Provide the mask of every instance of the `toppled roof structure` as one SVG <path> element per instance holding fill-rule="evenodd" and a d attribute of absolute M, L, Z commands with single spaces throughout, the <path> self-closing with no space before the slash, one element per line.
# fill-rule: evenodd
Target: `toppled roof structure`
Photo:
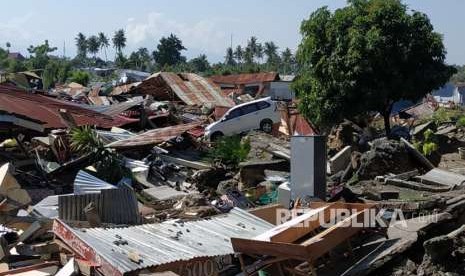
<path fill-rule="evenodd" d="M 188 105 L 196 105 L 201 106 L 205 104 L 224 106 L 232 106 L 233 104 L 232 100 L 223 95 L 219 87 L 209 80 L 193 73 L 183 73 L 159 72 L 152 75 L 146 79 L 134 89 L 129 91 L 133 91 L 138 94 L 149 95 L 153 95 L 156 100 L 177 101 L 181 101 Z"/>
<path fill-rule="evenodd" d="M 263 72 L 259 73 L 246 73 L 242 74 L 224 75 L 218 75 L 210 77 L 210 78 L 214 83 L 219 84 L 243 85 L 255 83 L 271 82 L 279 80 L 280 78 L 279 74 L 275 72 Z"/>
<path fill-rule="evenodd" d="M 4 114 L 15 115 L 22 117 L 33 118 L 33 121 L 40 122 L 44 129 L 59 128 L 66 127 L 66 123 L 60 115 L 60 110 L 66 110 L 73 118 L 77 125 L 94 125 L 103 128 L 110 128 L 113 126 L 123 125 L 127 122 L 121 117 L 110 117 L 94 111 L 83 108 L 75 104 L 54 99 L 43 95 L 30 93 L 25 90 L 5 85 L 0 85 L 0 112 Z"/>
<path fill-rule="evenodd" d="M 183 124 L 161 128 L 154 129 L 143 133 L 138 135 L 133 136 L 126 139 L 113 142 L 107 145 L 107 147 L 114 148 L 125 148 L 141 146 L 152 145 L 158 144 L 168 140 L 176 137 L 187 131 L 199 126 L 202 123 L 196 122 L 192 122 L 194 123 Z"/>
<path fill-rule="evenodd" d="M 188 222 L 178 221 L 168 221 L 156 224 L 149 224 L 120 228 L 93 228 L 79 229 L 71 227 L 60 220 L 55 220 L 53 228 L 54 233 L 76 252 L 79 256 L 84 256 L 92 266 L 96 266 L 105 275 L 122 275 L 126 273 L 139 271 L 146 268 L 153 268 L 170 264 L 179 264 L 173 267 L 180 267 L 181 262 L 201 258 L 229 255 L 235 253 L 230 241 L 231 237 L 249 239 L 273 228 L 273 225 L 241 209 L 235 208 L 228 213 L 201 220 Z M 137 255 L 140 262 L 135 262 L 130 255 Z"/>

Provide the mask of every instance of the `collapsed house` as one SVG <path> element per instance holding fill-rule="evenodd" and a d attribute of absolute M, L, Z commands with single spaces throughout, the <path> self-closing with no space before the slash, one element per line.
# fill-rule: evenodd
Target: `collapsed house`
<path fill-rule="evenodd" d="M 232 106 L 232 101 L 223 95 L 218 87 L 210 81 L 194 73 L 184 73 L 158 72 L 148 77 L 139 84 L 131 86 L 126 86 L 113 91 L 110 95 L 122 94 L 143 95 L 151 95 L 155 100 L 162 101 L 167 101 L 180 102 L 187 105 L 194 105 L 199 106 L 208 105 L 213 107 L 216 106 Z"/>
<path fill-rule="evenodd" d="M 290 85 L 295 76 L 283 75 L 273 72 L 264 72 L 262 73 L 236 74 L 230 75 L 219 75 L 210 77 L 210 80 L 214 83 L 220 86 L 224 94 L 234 98 L 241 95 L 247 94 L 255 98 L 257 98 L 269 96 L 277 100 L 291 100 L 295 98 L 294 92 L 290 89 Z"/>

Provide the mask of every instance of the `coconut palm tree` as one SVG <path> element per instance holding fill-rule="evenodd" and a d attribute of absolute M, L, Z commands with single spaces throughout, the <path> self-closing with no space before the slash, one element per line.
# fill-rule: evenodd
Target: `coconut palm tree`
<path fill-rule="evenodd" d="M 273 41 L 269 41 L 271 42 L 265 42 L 264 47 L 264 53 L 266 57 L 267 58 L 266 63 L 268 67 L 270 66 L 277 65 L 279 59 L 278 52 L 278 48 Z"/>
<path fill-rule="evenodd" d="M 226 51 L 225 60 L 225 64 L 228 65 L 232 66 L 235 65 L 234 54 L 234 52 L 232 48 L 230 47 L 228 47 Z"/>
<path fill-rule="evenodd" d="M 85 58 L 86 58 L 87 54 L 88 47 L 87 42 L 86 36 L 80 32 L 75 39 L 78 52 L 78 56 Z"/>
<path fill-rule="evenodd" d="M 100 47 L 100 49 L 103 49 L 105 54 L 105 61 L 107 61 L 107 49 L 110 45 L 108 37 L 102 32 L 101 31 L 98 35 L 98 39 Z"/>
<path fill-rule="evenodd" d="M 120 29 L 115 32 L 115 33 L 112 40 L 114 48 L 115 48 L 118 53 L 122 54 L 122 50 L 126 45 L 126 41 L 125 33 L 123 29 Z"/>
<path fill-rule="evenodd" d="M 93 35 L 87 39 L 87 44 L 88 50 L 93 56 L 95 60 L 96 58 L 96 54 L 98 53 L 100 46 L 99 39 L 97 36 Z"/>
<path fill-rule="evenodd" d="M 234 56 L 238 64 L 241 64 L 243 60 L 243 50 L 241 46 L 242 45 L 238 45 L 235 50 L 234 52 Z"/>
<path fill-rule="evenodd" d="M 10 42 L 6 42 L 6 44 L 7 52 L 10 53 L 11 42 L 10 44 Z"/>

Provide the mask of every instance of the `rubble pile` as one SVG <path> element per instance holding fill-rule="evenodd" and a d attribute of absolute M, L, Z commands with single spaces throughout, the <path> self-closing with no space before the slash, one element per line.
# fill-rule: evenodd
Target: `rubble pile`
<path fill-rule="evenodd" d="M 0 108 L 8 117 L 0 130 L 0 275 L 20 275 L 29 271 L 33 275 L 72 275 L 144 275 L 170 272 L 179 275 L 210 275 L 263 274 L 281 271 L 279 275 L 424 275 L 463 275 L 465 247 L 463 220 L 465 212 L 465 129 L 453 122 L 403 121 L 387 136 L 373 126 L 376 116 L 370 117 L 363 127 L 347 120 L 332 128 L 327 136 L 317 134 L 295 109 L 296 103 L 283 101 L 276 105 L 281 122 L 274 122 L 269 128 L 251 127 L 239 133 L 230 144 L 226 143 L 228 135 L 208 136 L 209 125 L 230 120 L 225 114 L 242 104 L 241 99 L 258 106 L 256 98 L 246 93 L 235 98 L 233 93 L 227 95 L 211 81 L 190 73 L 160 72 L 115 85 L 87 87 L 73 83 L 57 87 L 49 93 L 42 91 L 33 94 L 15 87 L 0 85 L 0 97 L 15 104 Z M 353 228 L 349 222 L 363 217 L 365 210 L 380 216 L 377 222 Z M 350 208 L 349 217 L 339 217 L 329 228 L 320 222 L 329 221 L 331 212 Z M 47 113 L 33 113 L 18 102 L 28 106 L 38 105 Z M 218 81 L 242 81 L 232 76 Z M 391 224 L 381 225 L 399 216 L 403 218 Z M 210 269 L 213 274 L 194 269 Z M 270 74 L 270 80 L 274 80 L 277 74 Z"/>

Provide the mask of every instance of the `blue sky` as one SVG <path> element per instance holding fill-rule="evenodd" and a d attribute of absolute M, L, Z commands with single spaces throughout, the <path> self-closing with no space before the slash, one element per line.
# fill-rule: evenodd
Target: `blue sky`
<path fill-rule="evenodd" d="M 300 40 L 299 27 L 302 20 L 317 8 L 325 5 L 333 9 L 344 6 L 347 1 L 337 0 L 266 0 L 170 0 L 134 0 L 130 1 L 112 0 L 42 0 L 15 0 L 2 3 L 3 14 L 0 18 L 0 44 L 2 48 L 8 40 L 12 45 L 11 51 L 20 51 L 25 53 L 28 45 L 38 43 L 46 39 L 59 48 L 56 54 L 61 55 L 66 44 L 66 56 L 74 56 L 76 49 L 74 45 L 74 38 L 79 31 L 87 35 L 95 34 L 102 31 L 110 35 L 118 28 L 125 29 L 128 39 L 127 53 L 139 47 L 146 47 L 151 51 L 155 48 L 159 38 L 172 32 L 179 36 L 188 50 L 185 54 L 189 59 L 205 52 L 212 63 L 223 60 L 225 50 L 230 44 L 232 33 L 234 45 L 245 44 L 250 35 L 256 35 L 261 42 L 272 40 L 282 49 L 288 47 L 295 50 Z M 436 30 L 444 35 L 444 42 L 448 52 L 447 59 L 448 63 L 465 64 L 465 29 L 463 19 L 465 8 L 465 0 L 405 0 L 409 8 L 424 12 L 429 16 Z"/>

